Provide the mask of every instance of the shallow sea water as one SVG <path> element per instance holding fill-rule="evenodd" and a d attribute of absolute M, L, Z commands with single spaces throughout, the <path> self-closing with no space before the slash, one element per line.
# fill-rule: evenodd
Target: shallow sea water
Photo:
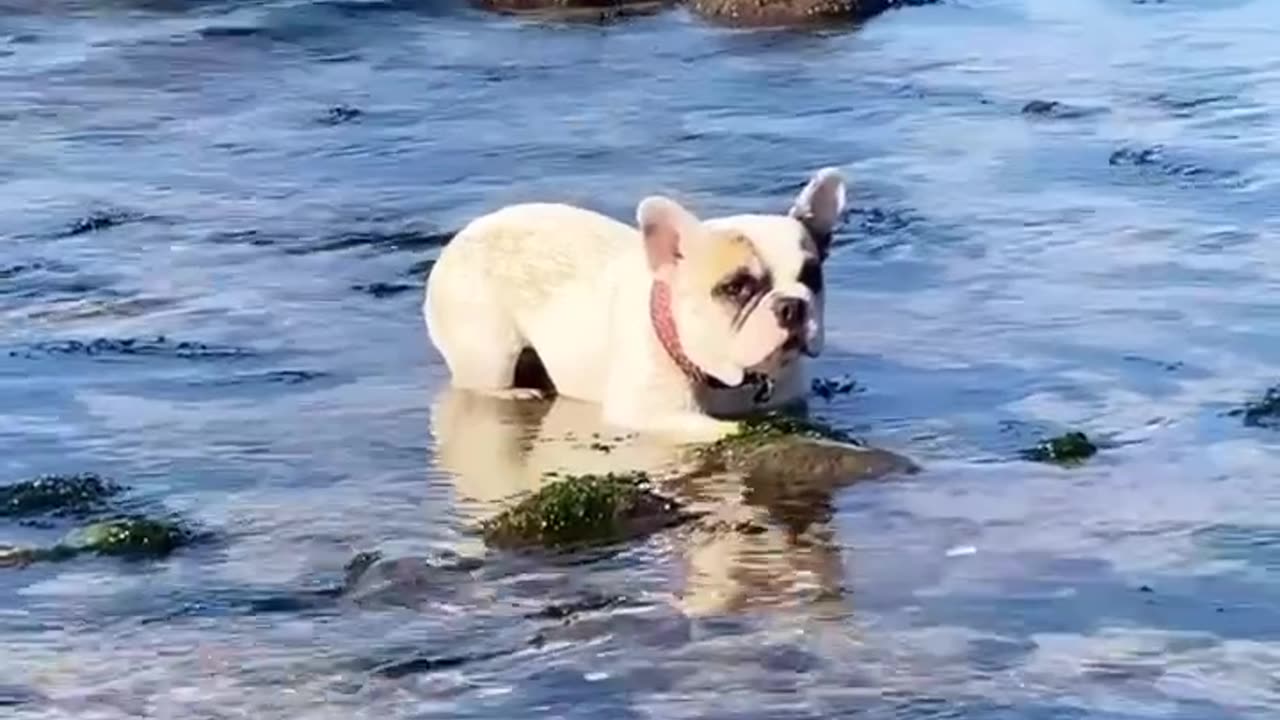
<path fill-rule="evenodd" d="M 0 483 L 52 472 L 99 472 L 214 532 L 219 539 L 150 564 L 93 558 L 0 571 L 0 707 L 14 718 L 861 718 L 1023 720 L 1273 718 L 1280 696 L 1280 436 L 1226 414 L 1276 381 L 1280 324 L 1280 58 L 1274 51 L 1280 8 L 1270 1 L 970 0 L 901 9 L 848 32 L 739 32 L 708 27 L 678 12 L 601 26 L 525 22 L 414 0 L 219 2 L 5 0 L 0 17 Z M 811 170 L 832 163 L 849 173 L 852 209 L 828 270 L 828 347 L 814 374 L 854 376 L 857 391 L 813 404 L 815 412 L 924 465 L 923 473 L 818 494 L 758 535 L 711 537 L 672 532 L 596 557 L 557 561 L 487 555 L 467 528 L 550 466 L 590 463 L 582 409 L 562 403 L 545 414 L 458 400 L 425 336 L 418 308 L 422 278 L 448 234 L 474 215 L 515 200 L 561 199 L 627 218 L 642 195 L 670 191 L 706 215 L 786 207 Z M 418 584 L 336 601 L 323 595 L 357 551 L 405 559 Z M 1083 429 L 1106 445 L 1091 463 L 1069 470 L 1018 461 L 1018 449 L 1066 428 Z M 771 504 L 733 487 L 688 489 L 769 519 Z M 50 542 L 58 530 L 0 523 L 0 542 Z M 1041 114 L 1022 112 L 1035 99 L 1062 103 Z"/>

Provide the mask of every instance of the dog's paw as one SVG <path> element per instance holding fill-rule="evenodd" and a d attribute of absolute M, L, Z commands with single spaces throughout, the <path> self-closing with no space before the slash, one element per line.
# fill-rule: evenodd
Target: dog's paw
<path fill-rule="evenodd" d="M 544 400 L 546 396 L 543 391 L 533 388 L 517 388 L 492 389 L 484 392 L 485 394 L 497 399 L 515 401 L 529 401 Z"/>
<path fill-rule="evenodd" d="M 654 424 L 654 429 L 676 437 L 685 442 L 714 442 L 742 431 L 742 423 L 733 421 L 721 420 L 698 414 L 681 414 L 664 418 Z"/>

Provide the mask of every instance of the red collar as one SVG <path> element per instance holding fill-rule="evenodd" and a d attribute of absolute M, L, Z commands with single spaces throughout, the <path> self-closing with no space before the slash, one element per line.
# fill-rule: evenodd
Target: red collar
<path fill-rule="evenodd" d="M 658 340 L 670 359 L 690 381 L 714 389 L 723 389 L 729 387 L 719 380 L 704 372 L 685 352 L 685 347 L 680 344 L 680 334 L 676 330 L 676 316 L 671 313 L 671 285 L 663 279 L 654 279 L 653 286 L 649 288 L 649 318 L 653 323 L 653 332 L 658 334 Z M 742 379 L 742 386 L 756 387 L 755 392 L 751 397 L 756 404 L 762 404 L 773 397 L 773 380 L 758 373 L 746 373 Z"/>
<path fill-rule="evenodd" d="M 655 279 L 652 284 L 650 295 L 650 312 L 652 324 L 659 341 L 669 357 L 689 380 L 701 384 L 722 385 L 700 369 L 684 351 L 680 341 L 671 306 L 671 289 L 669 283 L 664 280 Z"/>
<path fill-rule="evenodd" d="M 665 279 L 655 279 L 652 284 L 650 295 L 650 312 L 652 325 L 661 344 L 669 357 L 690 381 L 714 389 L 727 389 L 727 385 L 704 371 L 686 354 L 680 341 L 671 305 L 671 287 Z M 772 397 L 774 386 L 771 379 L 753 372 L 747 372 L 741 385 L 757 387 L 752 399 L 758 404 L 766 402 Z"/>

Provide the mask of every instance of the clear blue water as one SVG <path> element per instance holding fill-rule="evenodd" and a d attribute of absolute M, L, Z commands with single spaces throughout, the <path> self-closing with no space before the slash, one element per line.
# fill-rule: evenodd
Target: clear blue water
<path fill-rule="evenodd" d="M 0 482 L 54 472 L 96 471 L 130 485 L 137 496 L 215 531 L 218 541 L 141 565 L 93 558 L 0 571 L 0 705 L 19 718 L 863 718 L 1021 720 L 1274 718 L 1280 693 L 1280 436 L 1224 414 L 1275 382 L 1280 361 L 1280 55 L 1275 51 L 1280 5 L 1248 0 L 963 0 L 897 11 L 848 33 L 739 32 L 710 28 L 679 12 L 604 26 L 534 24 L 413 0 L 218 2 L 8 0 L 0 12 Z M 814 409 L 925 466 L 919 475 L 846 488 L 817 498 L 799 536 L 776 525 L 750 538 L 665 534 L 606 557 L 574 564 L 484 556 L 468 526 L 536 473 L 536 455 L 511 450 L 533 421 L 494 408 L 452 406 L 419 316 L 421 276 L 446 234 L 477 214 L 518 199 L 563 199 L 624 217 L 645 193 L 674 192 L 706 215 L 784 207 L 811 170 L 830 163 L 847 170 L 854 207 L 829 270 L 828 349 L 815 372 L 856 377 L 861 390 Z M 407 574 L 421 583 L 344 601 L 298 599 L 336 582 L 356 551 L 428 562 Z M 1015 450 L 1062 428 L 1082 428 L 1108 445 L 1093 462 L 1070 471 L 1018 461 Z M 61 530 L 0 523 L 0 543 L 51 542 Z M 471 433 L 458 467 L 444 462 L 442 423 Z M 752 515 L 762 509 L 737 488 L 693 489 Z M 1021 112 L 1034 99 L 1063 103 L 1044 116 Z M 109 339 L 89 354 L 66 342 Z"/>

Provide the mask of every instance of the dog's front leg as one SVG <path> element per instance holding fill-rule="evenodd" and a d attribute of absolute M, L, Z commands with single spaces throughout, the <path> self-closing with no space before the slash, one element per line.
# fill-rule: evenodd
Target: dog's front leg
<path fill-rule="evenodd" d="M 678 442 L 713 442 L 738 432 L 741 428 L 740 422 L 719 419 L 693 411 L 667 411 L 641 414 L 627 414 L 621 415 L 607 413 L 605 420 L 610 424 L 646 434 L 659 436 Z"/>

